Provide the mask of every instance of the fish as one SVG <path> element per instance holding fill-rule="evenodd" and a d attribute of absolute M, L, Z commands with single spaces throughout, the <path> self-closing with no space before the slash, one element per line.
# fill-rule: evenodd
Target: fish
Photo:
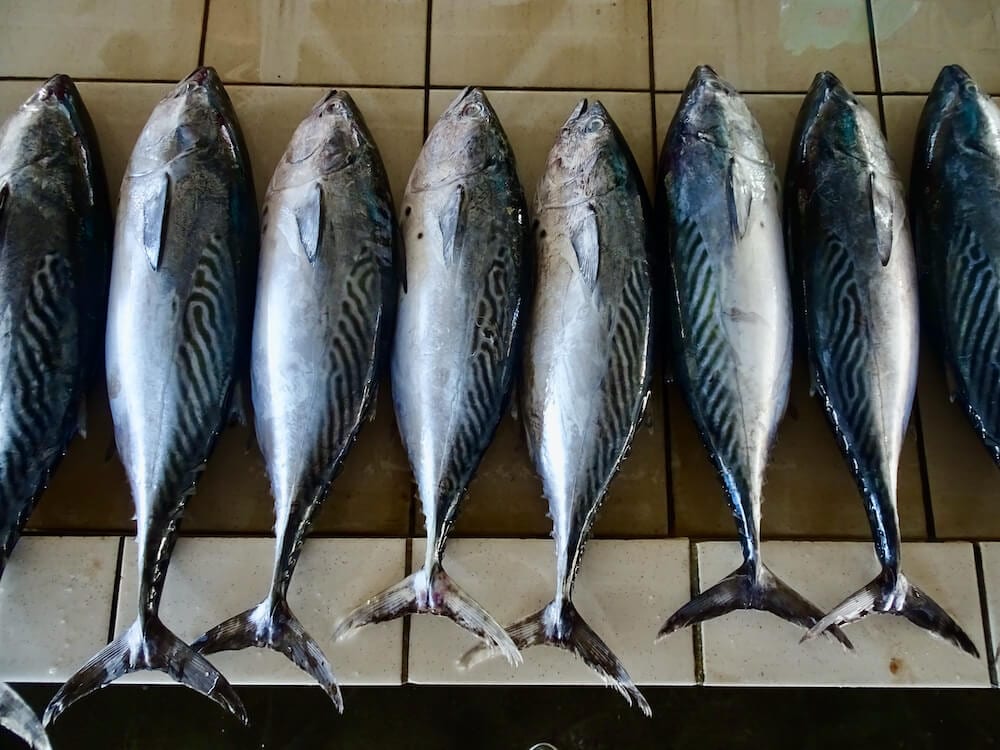
<path fill-rule="evenodd" d="M 608 684 L 649 717 L 651 708 L 616 655 L 580 615 L 572 601 L 574 583 L 593 524 L 610 485 L 627 454 L 646 406 L 651 389 L 653 310 L 648 218 L 650 213 L 642 177 L 625 138 L 601 102 L 581 100 L 562 127 L 549 154 L 536 194 L 533 227 L 537 268 L 533 301 L 526 337 L 522 379 L 519 389 L 522 420 L 530 455 L 542 480 L 553 528 L 556 557 L 556 591 L 547 606 L 506 628 L 518 650 L 541 644 L 562 648 L 578 656 Z M 469 666 L 486 654 L 481 647 L 466 654 L 463 662 Z"/>
<path fill-rule="evenodd" d="M 923 320 L 944 361 L 953 399 L 957 400 L 995 464 L 1000 465 L 1000 239 L 1000 108 L 959 65 L 943 67 L 926 101 L 917 130 L 910 187 L 910 212 L 924 312 Z"/>
<path fill-rule="evenodd" d="M 397 233 L 390 187 L 378 149 L 362 115 L 347 92 L 334 90 L 324 95 L 296 130 L 271 180 L 262 211 L 261 250 L 252 341 L 251 378 L 256 430 L 275 500 L 275 558 L 269 593 L 260 604 L 220 624 L 193 642 L 192 648 L 205 654 L 254 646 L 271 648 L 285 655 L 318 681 L 341 712 L 343 708 L 339 687 L 325 655 L 288 608 L 287 590 L 307 533 L 363 424 L 369 419 L 389 346 L 398 293 L 395 263 Z"/>
<path fill-rule="evenodd" d="M 807 629 L 821 619 L 823 612 L 775 575 L 762 561 L 760 536 L 762 489 L 767 463 L 788 399 L 792 362 L 793 317 L 780 214 L 780 192 L 771 157 L 759 126 L 740 94 L 707 65 L 695 68 L 666 135 L 660 159 L 656 207 L 666 258 L 663 284 L 672 341 L 672 371 L 722 483 L 737 526 L 743 561 L 735 571 L 688 602 L 669 617 L 658 633 L 659 639 L 683 627 L 744 609 L 763 610 Z M 836 630 L 832 634 L 848 647 L 850 642 Z"/>
<path fill-rule="evenodd" d="M 234 386 L 247 356 L 258 238 L 257 207 L 247 152 L 231 102 L 215 70 L 203 66 L 184 79 L 157 104 L 137 140 L 123 178 L 114 240 L 106 338 L 106 371 L 116 445 L 126 473 L 136 511 L 138 562 L 137 618 L 129 628 L 80 668 L 55 694 L 44 713 L 48 725 L 77 700 L 133 671 L 158 670 L 209 698 L 246 724 L 244 706 L 222 674 L 165 626 L 158 614 L 167 570 L 184 509 L 219 434 L 235 410 Z"/>
<path fill-rule="evenodd" d="M 352 610 L 334 629 L 336 639 L 366 625 L 410 614 L 425 613 L 448 617 L 517 664 L 521 656 L 501 625 L 448 576 L 442 564 L 447 538 L 469 484 L 507 407 L 518 358 L 524 305 L 528 286 L 526 205 L 511 146 L 494 109 L 481 89 L 466 88 L 450 103 L 429 134 L 409 178 L 402 203 L 403 271 L 390 369 L 394 407 L 402 441 L 412 467 L 425 520 L 426 550 L 421 569 Z"/>
<path fill-rule="evenodd" d="M 85 431 L 85 399 L 97 373 L 104 326 L 112 231 L 108 191 L 96 133 L 80 93 L 68 75 L 51 76 L 0 128 L 0 398 L 0 578 L 29 517 L 76 433 Z M 0 723 L 33 747 L 49 747 L 45 732 L 33 711 L 7 686 L 0 683 Z"/>
<path fill-rule="evenodd" d="M 873 612 L 896 614 L 978 656 L 976 646 L 951 616 L 902 574 L 897 495 L 898 463 L 913 401 L 917 369 L 919 329 L 916 267 L 901 182 L 877 120 L 831 72 L 818 73 L 800 108 L 792 141 L 786 180 L 785 217 L 786 240 L 793 260 L 814 391 L 821 401 L 842 452 L 857 483 L 871 527 L 880 573 L 868 584 L 844 600 L 817 622 L 803 638 L 810 638 L 832 626 L 845 626 Z"/>

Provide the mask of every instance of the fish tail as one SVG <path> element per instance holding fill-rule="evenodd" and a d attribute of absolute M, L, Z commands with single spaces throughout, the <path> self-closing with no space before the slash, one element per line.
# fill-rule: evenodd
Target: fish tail
<path fill-rule="evenodd" d="M 808 629 L 820 622 L 823 616 L 822 611 L 785 583 L 761 563 L 758 568 L 748 561 L 721 581 L 692 599 L 673 614 L 658 632 L 658 639 L 686 626 L 706 621 L 739 610 L 757 610 L 769 612 L 783 619 Z M 831 624 L 827 633 L 849 649 L 853 648 L 852 644 L 839 628 Z"/>
<path fill-rule="evenodd" d="M 520 651 L 535 645 L 548 645 L 567 650 L 578 657 L 601 677 L 605 684 L 620 693 L 630 706 L 634 704 L 647 717 L 651 716 L 651 709 L 647 701 L 632 680 L 623 664 L 600 637 L 580 615 L 571 602 L 565 599 L 558 599 L 551 602 L 543 609 L 507 627 L 507 633 Z M 484 647 L 479 646 L 467 652 L 460 661 L 461 666 L 468 667 L 486 659 L 490 654 Z"/>
<path fill-rule="evenodd" d="M 219 624 L 201 636 L 191 644 L 192 649 L 202 654 L 241 650 L 249 647 L 268 648 L 283 654 L 298 667 L 316 680 L 327 694 L 339 712 L 343 712 L 342 696 L 330 664 L 319 646 L 291 611 L 284 596 L 272 596 L 257 605 Z"/>
<path fill-rule="evenodd" d="M 31 707 L 8 685 L 0 682 L 0 726 L 22 740 L 33 750 L 51 750 L 51 745 L 42 724 Z"/>
<path fill-rule="evenodd" d="M 335 628 L 334 637 L 339 640 L 350 632 L 369 624 L 387 621 L 404 615 L 426 613 L 447 617 L 484 641 L 487 649 L 499 651 L 512 665 L 521 664 L 521 656 L 510 637 L 488 612 L 457 585 L 439 564 L 428 572 L 422 569 L 376 595 L 347 615 Z"/>
<path fill-rule="evenodd" d="M 155 616 L 147 615 L 145 619 L 136 620 L 128 630 L 94 656 L 63 685 L 52 699 L 45 711 L 44 722 L 48 726 L 73 703 L 91 693 L 110 684 L 125 674 L 147 670 L 163 671 L 176 681 L 211 699 L 246 725 L 248 716 L 242 702 L 226 679 L 202 656 L 194 651 L 169 630 Z"/>
<path fill-rule="evenodd" d="M 821 619 L 803 637 L 803 641 L 829 629 L 857 621 L 874 612 L 900 615 L 915 625 L 947 641 L 976 658 L 980 656 L 978 649 L 964 630 L 945 610 L 923 591 L 911 583 L 901 574 L 893 575 L 884 569 L 879 575 L 863 588 L 852 594 Z"/>

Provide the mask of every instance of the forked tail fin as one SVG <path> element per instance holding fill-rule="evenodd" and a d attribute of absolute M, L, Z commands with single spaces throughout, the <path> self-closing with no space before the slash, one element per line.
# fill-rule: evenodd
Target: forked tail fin
<path fill-rule="evenodd" d="M 338 639 L 365 625 L 391 620 L 404 615 L 426 613 L 447 617 L 484 641 L 487 649 L 499 651 L 511 664 L 518 665 L 522 659 L 514 643 L 501 626 L 473 599 L 456 584 L 439 564 L 428 571 L 422 569 L 376 595 L 347 615 L 335 628 L 334 637 Z"/>
<path fill-rule="evenodd" d="M 344 712 L 340 690 L 330 665 L 319 646 L 292 613 L 283 597 L 267 598 L 258 605 L 219 624 L 192 643 L 192 648 L 202 654 L 240 650 L 250 647 L 268 648 L 283 654 L 297 666 L 316 680 L 328 695 L 339 712 Z"/>
<path fill-rule="evenodd" d="M 125 632 L 92 658 L 65 683 L 51 700 L 45 712 L 44 723 L 48 726 L 70 705 L 89 694 L 110 684 L 125 674 L 146 670 L 164 671 L 173 679 L 211 699 L 246 725 L 247 715 L 242 702 L 226 679 L 202 656 L 194 651 L 163 625 L 156 617 L 147 616 L 144 623 L 138 620 Z"/>
<path fill-rule="evenodd" d="M 4 683 L 0 683 L 0 726 L 22 740 L 33 750 L 51 750 L 51 746 L 42 724 L 31 707 L 11 688 Z"/>
<path fill-rule="evenodd" d="M 563 599 L 550 602 L 545 608 L 511 625 L 507 631 L 514 644 L 522 650 L 535 645 L 548 645 L 567 650 L 577 656 L 602 678 L 605 684 L 620 693 L 630 706 L 634 704 L 647 717 L 651 716 L 651 709 L 645 698 L 633 682 L 624 666 L 607 645 L 583 619 L 570 601 Z M 481 646 L 467 652 L 459 662 L 467 668 L 489 657 L 488 651 Z"/>
<path fill-rule="evenodd" d="M 749 609 L 769 612 L 779 617 L 808 629 L 815 626 L 823 617 L 822 611 L 777 577 L 766 566 L 760 565 L 758 575 L 754 577 L 753 566 L 746 561 L 743 565 L 721 581 L 692 599 L 669 618 L 658 633 L 658 639 L 689 625 L 702 622 L 739 610 Z M 853 648 L 852 644 L 839 628 L 831 625 L 827 634 L 835 638 L 847 648 Z"/>
<path fill-rule="evenodd" d="M 972 656 L 979 658 L 979 651 L 968 635 L 946 611 L 925 593 L 911 583 L 901 574 L 896 575 L 894 586 L 887 572 L 883 571 L 867 585 L 850 596 L 819 621 L 803 636 L 804 640 L 833 628 L 854 622 L 873 612 L 899 615 L 921 628 L 946 640 Z"/>

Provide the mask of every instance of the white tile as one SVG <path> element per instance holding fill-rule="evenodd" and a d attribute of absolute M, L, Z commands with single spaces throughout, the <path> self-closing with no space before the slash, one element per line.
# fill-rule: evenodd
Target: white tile
<path fill-rule="evenodd" d="M 289 591 L 289 606 L 323 650 L 341 685 L 400 685 L 402 658 L 402 621 L 367 627 L 348 640 L 335 644 L 332 639 L 333 627 L 342 616 L 373 593 L 401 579 L 405 565 L 405 539 L 307 539 Z M 161 611 L 163 622 L 188 643 L 211 627 L 259 602 L 267 592 L 273 553 L 273 540 L 265 538 L 180 538 L 168 571 Z M 248 649 L 211 655 L 208 659 L 234 684 L 313 685 L 313 680 L 281 655 L 271 650 Z M 131 539 L 126 545 L 115 632 L 122 633 L 134 619 L 136 608 L 136 545 Z M 143 672 L 123 678 L 122 682 L 159 683 L 170 681 L 160 672 Z"/>
<path fill-rule="evenodd" d="M 19 541 L 0 582 L 0 681 L 19 682 L 58 682 L 67 679 L 87 659 L 106 644 L 111 613 L 119 537 L 61 537 L 27 536 Z"/>
<path fill-rule="evenodd" d="M 991 638 L 991 642 L 988 648 L 989 658 L 996 661 L 998 646 L 1000 642 L 1000 542 L 979 543 L 981 555 L 987 608 Z"/>
<path fill-rule="evenodd" d="M 852 654 L 828 637 L 798 644 L 803 630 L 768 613 L 740 611 L 702 624 L 705 684 L 718 685 L 920 686 L 925 687 L 989 686 L 988 667 L 985 658 L 977 660 L 897 616 L 872 615 L 844 629 L 856 648 Z M 871 580 L 879 570 L 869 542 L 770 542 L 763 545 L 763 558 L 774 573 L 825 611 Z M 972 545 L 965 543 L 912 543 L 902 545 L 903 570 L 907 577 L 941 605 L 962 625 L 982 653 L 986 653 Z M 697 544 L 700 585 L 706 589 L 735 569 L 741 560 L 737 543 L 711 542 Z"/>
<path fill-rule="evenodd" d="M 685 602 L 690 593 L 689 546 L 686 539 L 660 540 L 593 540 L 588 544 L 573 597 L 581 615 L 619 657 L 637 685 L 693 684 L 695 679 L 692 635 L 686 632 L 667 642 L 653 643 L 665 615 Z M 443 563 L 451 576 L 505 626 L 542 608 L 552 598 L 555 561 L 551 539 L 456 539 L 450 543 Z M 575 657 L 562 649 L 538 646 L 525 650 L 521 667 L 511 667 L 499 656 L 465 670 L 455 662 L 479 641 L 447 619 L 431 616 L 411 617 L 408 676 L 411 682 L 421 684 L 600 684 L 600 678 Z M 424 540 L 418 539 L 413 542 L 413 561 L 422 560 Z"/>

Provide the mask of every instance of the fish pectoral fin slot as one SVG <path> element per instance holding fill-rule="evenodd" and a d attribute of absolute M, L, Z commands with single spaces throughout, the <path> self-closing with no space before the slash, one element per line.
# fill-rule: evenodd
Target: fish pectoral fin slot
<path fill-rule="evenodd" d="M 49 703 L 44 716 L 44 722 L 47 727 L 71 705 L 78 700 L 129 673 L 146 670 L 162 670 L 176 681 L 211 699 L 246 725 L 249 721 L 242 702 L 226 679 L 202 656 L 194 651 L 153 616 L 147 616 L 144 624 L 138 620 L 126 631 L 92 658 L 66 681 Z"/>
<path fill-rule="evenodd" d="M 746 563 L 721 581 L 692 599 L 669 618 L 659 632 L 658 639 L 684 627 L 716 618 L 738 610 L 756 610 L 768 612 L 804 628 L 811 628 L 821 621 L 822 611 L 772 573 L 769 569 L 762 565 L 759 573 L 755 578 L 750 563 Z M 839 629 L 834 627 L 828 634 L 850 649 L 854 647 Z"/>
<path fill-rule="evenodd" d="M 570 239 L 578 265 L 579 272 L 587 288 L 593 290 L 596 285 L 599 271 L 601 246 L 599 226 L 595 209 L 592 204 L 588 204 L 584 217 L 573 228 Z"/>
<path fill-rule="evenodd" d="M 439 230 L 442 238 L 442 249 L 443 259 L 446 265 L 452 263 L 456 253 L 461 246 L 461 236 L 464 232 L 464 214 L 466 200 L 464 187 L 458 184 L 449 196 L 438 217 Z"/>
<path fill-rule="evenodd" d="M 142 203 L 142 245 L 151 269 L 155 271 L 159 268 L 165 243 L 168 223 L 166 218 L 170 209 L 171 185 L 169 174 L 164 170 L 147 178 L 143 178 L 143 182 L 148 182 L 144 192 Z"/>
<path fill-rule="evenodd" d="M 871 217 L 875 234 L 879 258 L 883 267 L 888 265 L 891 257 L 895 216 L 894 194 L 891 185 L 886 184 L 890 178 L 878 175 L 873 171 L 869 172 L 868 189 Z"/>
<path fill-rule="evenodd" d="M 294 208 L 293 213 L 295 218 L 298 235 L 304 253 L 310 264 L 315 261 L 321 241 L 321 234 L 323 225 L 322 206 L 322 189 L 319 183 L 314 183 L 308 191 L 307 197 Z"/>
<path fill-rule="evenodd" d="M 191 644 L 192 649 L 202 654 L 210 654 L 222 651 L 236 651 L 251 647 L 268 648 L 284 655 L 304 672 L 310 675 L 324 690 L 339 712 L 343 714 L 343 701 L 336 678 L 323 651 L 290 610 L 284 597 L 267 600 L 221 623 L 204 634 Z"/>
<path fill-rule="evenodd" d="M 732 231 L 735 237 L 742 238 L 746 233 L 749 223 L 749 218 L 753 202 L 752 183 L 749 175 L 745 174 L 745 168 L 739 158 L 731 157 L 729 163 L 728 177 L 729 181 L 727 197 Z"/>
<path fill-rule="evenodd" d="M 893 586 L 888 575 L 884 570 L 863 588 L 853 593 L 813 626 L 803 639 L 810 638 L 830 628 L 849 624 L 862 619 L 872 613 L 884 613 L 902 616 L 918 627 L 928 631 L 978 659 L 980 655 L 978 649 L 966 632 L 947 612 L 930 597 L 899 574 Z"/>
<path fill-rule="evenodd" d="M 42 724 L 29 704 L 6 684 L 0 682 L 0 726 L 20 739 L 34 750 L 51 750 L 51 745 Z"/>

